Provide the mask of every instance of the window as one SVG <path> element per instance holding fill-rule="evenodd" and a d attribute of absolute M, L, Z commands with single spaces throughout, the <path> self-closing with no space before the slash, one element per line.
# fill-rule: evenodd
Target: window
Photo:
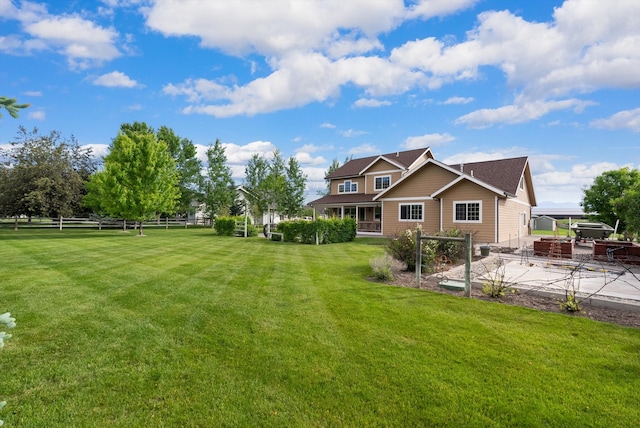
<path fill-rule="evenodd" d="M 379 177 L 375 177 L 375 181 L 374 190 L 378 191 L 381 190 L 387 189 L 390 185 L 390 181 L 391 177 L 389 176 L 381 176 Z"/>
<path fill-rule="evenodd" d="M 341 193 L 348 193 L 357 192 L 357 182 L 352 182 L 348 180 L 343 183 L 338 185 L 338 192 Z"/>
<path fill-rule="evenodd" d="M 421 203 L 419 204 L 400 204 L 399 207 L 400 211 L 399 216 L 400 221 L 423 221 L 423 204 Z"/>
<path fill-rule="evenodd" d="M 380 221 L 381 219 L 381 207 L 377 206 L 375 207 L 374 208 L 374 220 L 376 221 Z"/>
<path fill-rule="evenodd" d="M 524 190 L 524 177 L 521 177 L 519 184 L 519 186 L 520 190 Z"/>
<path fill-rule="evenodd" d="M 481 202 L 454 202 L 454 222 L 481 222 Z"/>

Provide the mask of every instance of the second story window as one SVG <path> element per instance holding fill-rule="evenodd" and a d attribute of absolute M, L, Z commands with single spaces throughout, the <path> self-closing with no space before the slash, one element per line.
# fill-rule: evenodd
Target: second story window
<path fill-rule="evenodd" d="M 390 176 L 378 176 L 380 177 L 375 177 L 375 179 L 374 190 L 378 191 L 386 189 L 390 186 L 390 182 L 391 178 Z"/>
<path fill-rule="evenodd" d="M 338 192 L 341 193 L 350 193 L 357 192 L 357 182 L 353 182 L 348 180 L 343 183 L 338 185 Z"/>

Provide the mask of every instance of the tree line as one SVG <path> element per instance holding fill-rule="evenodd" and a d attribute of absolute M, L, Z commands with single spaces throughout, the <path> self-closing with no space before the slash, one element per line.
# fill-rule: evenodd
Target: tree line
<path fill-rule="evenodd" d="M 35 127 L 31 132 L 20 126 L 17 137 L 8 148 L 0 151 L 0 215 L 7 217 L 81 217 L 93 215 L 141 222 L 163 215 L 187 216 L 203 205 L 206 217 L 212 219 L 221 215 L 239 215 L 249 208 L 258 216 L 271 208 L 290 218 L 302 213 L 307 178 L 296 159 L 291 156 L 286 162 L 277 149 L 270 160 L 255 153 L 247 166 L 244 186 L 249 203 L 247 207 L 239 198 L 223 146 L 218 139 L 207 150 L 207 165 L 205 170 L 197 155 L 196 147 L 191 140 L 179 136 L 170 128 L 162 126 L 157 131 L 143 122 L 123 123 L 110 145 L 108 154 L 101 159 L 95 157 L 90 148 L 80 146 L 74 137 L 65 140 L 57 130 L 43 136 Z"/>

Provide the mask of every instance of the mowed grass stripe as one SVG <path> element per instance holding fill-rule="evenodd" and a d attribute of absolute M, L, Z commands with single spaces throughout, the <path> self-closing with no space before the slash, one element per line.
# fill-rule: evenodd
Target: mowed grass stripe
<path fill-rule="evenodd" d="M 148 229 L 145 238 L 113 231 L 92 232 L 0 232 L 1 288 L 0 312 L 10 310 L 18 319 L 18 326 L 0 355 L 0 369 L 3 374 L 0 398 L 10 400 L 3 419 L 16 426 L 236 426 L 416 426 L 420 425 L 483 426 L 629 426 L 638 420 L 640 332 L 582 319 L 367 282 L 369 260 L 384 251 L 378 241 L 366 240 L 321 247 L 272 242 L 256 238 L 221 238 L 208 229 L 178 230 Z"/>

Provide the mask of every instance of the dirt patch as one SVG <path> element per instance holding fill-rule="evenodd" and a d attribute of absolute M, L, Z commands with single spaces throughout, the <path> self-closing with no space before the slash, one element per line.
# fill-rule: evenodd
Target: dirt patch
<path fill-rule="evenodd" d="M 494 255 L 484 259 L 478 259 L 472 265 L 472 271 L 471 278 L 473 285 L 471 289 L 471 298 L 530 308 L 548 312 L 563 313 L 568 316 L 583 317 L 599 321 L 613 323 L 629 327 L 640 328 L 640 312 L 627 310 L 620 308 L 614 308 L 598 306 L 587 301 L 580 302 L 581 311 L 575 312 L 569 312 L 561 308 L 561 296 L 554 297 L 542 296 L 530 291 L 522 291 L 515 289 L 508 290 L 503 297 L 493 298 L 483 293 L 480 277 L 486 274 L 487 270 L 497 266 L 501 262 Z M 440 286 L 443 275 L 450 279 L 463 280 L 464 276 L 464 264 L 459 263 L 446 267 L 438 273 L 430 275 L 423 275 L 420 284 L 420 289 L 459 296 L 464 299 L 464 292 L 449 290 Z M 392 268 L 395 280 L 388 282 L 389 285 L 413 288 L 417 288 L 415 272 L 409 272 L 402 270 L 403 266 L 395 264 Z"/>

